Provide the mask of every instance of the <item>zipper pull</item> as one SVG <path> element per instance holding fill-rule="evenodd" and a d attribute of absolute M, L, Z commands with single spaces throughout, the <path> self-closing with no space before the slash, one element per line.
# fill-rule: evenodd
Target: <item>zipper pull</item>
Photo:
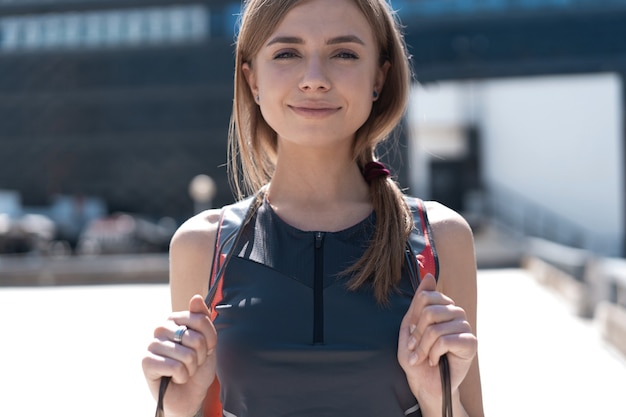
<path fill-rule="evenodd" d="M 324 232 L 316 232 L 315 235 L 315 248 L 317 249 L 321 248 L 324 236 Z"/>

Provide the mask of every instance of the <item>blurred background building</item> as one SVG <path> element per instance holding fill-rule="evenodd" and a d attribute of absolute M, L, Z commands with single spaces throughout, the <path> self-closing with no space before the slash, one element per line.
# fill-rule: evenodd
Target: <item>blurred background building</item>
<path fill-rule="evenodd" d="M 429 1 L 423 0 L 403 3 L 408 30 L 407 40 L 415 56 L 415 67 L 421 86 L 416 87 L 409 119 L 411 128 L 410 183 L 417 194 L 442 201 L 473 218 L 472 213 L 485 214 L 519 234 L 539 237 L 606 256 L 623 256 L 625 249 L 626 205 L 626 136 L 624 124 L 624 75 L 626 71 L 626 2 L 619 0 L 587 0 Z"/>
<path fill-rule="evenodd" d="M 89 232 L 104 241 L 104 231 L 142 230 L 144 247 L 162 250 L 172 229 L 202 205 L 189 194 L 190 182 L 200 174 L 212 177 L 216 194 L 209 199 L 215 207 L 233 201 L 226 177 L 226 142 L 232 99 L 233 42 L 240 2 L 225 0 L 28 0 L 0 0 L 0 191 L 0 212 L 5 212 L 5 231 L 10 220 L 31 213 L 35 231 L 49 218 L 75 247 L 86 227 L 99 219 Z M 624 124 L 624 75 L 626 71 L 626 0 L 391 0 L 406 28 L 406 40 L 412 53 L 417 81 L 400 141 L 400 153 L 389 155 L 401 183 L 413 194 L 436 199 L 466 214 L 477 228 L 488 217 L 520 234 L 532 235 L 611 256 L 623 256 L 626 249 L 626 134 Z M 94 250 L 93 237 L 83 250 Z"/>

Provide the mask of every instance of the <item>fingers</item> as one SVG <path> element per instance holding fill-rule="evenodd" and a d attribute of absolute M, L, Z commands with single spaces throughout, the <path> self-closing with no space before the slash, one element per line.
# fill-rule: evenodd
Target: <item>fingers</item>
<path fill-rule="evenodd" d="M 212 354 L 216 343 L 217 338 L 216 331 L 210 319 L 210 312 L 201 295 L 196 295 L 190 299 L 189 307 L 189 311 L 175 312 L 170 316 L 170 320 L 175 324 L 175 328 L 162 328 L 159 330 L 164 331 L 170 340 L 175 340 L 170 332 L 175 332 L 179 326 L 186 326 L 187 328 L 182 337 L 182 344 L 204 352 L 204 356 Z M 158 337 L 155 331 L 155 337 Z"/>
<path fill-rule="evenodd" d="M 190 300 L 189 311 L 174 312 L 164 324 L 156 328 L 154 332 L 154 338 L 148 348 L 148 354 L 144 360 L 144 371 L 147 377 L 156 380 L 163 376 L 171 376 L 173 381 L 180 384 L 187 382 L 214 353 L 217 339 L 216 331 L 210 319 L 210 313 L 201 295 L 196 295 Z"/>
<path fill-rule="evenodd" d="M 432 304 L 454 304 L 453 300 L 441 293 L 436 291 L 436 282 L 434 278 L 431 274 L 427 274 L 420 283 L 414 295 L 411 303 L 407 312 L 407 316 L 418 316 L 425 306 Z"/>
<path fill-rule="evenodd" d="M 428 357 L 428 363 L 432 366 L 438 365 L 440 357 L 447 353 L 454 355 L 456 357 L 465 361 L 471 361 L 475 355 L 477 348 L 477 338 L 469 331 L 453 334 L 449 334 L 439 337 L 430 350 Z"/>
<path fill-rule="evenodd" d="M 400 341 L 405 342 L 409 353 L 408 363 L 413 366 L 426 361 L 433 366 L 437 364 L 440 356 L 448 352 L 464 352 L 463 344 L 468 342 L 466 335 L 471 334 L 471 327 L 467 320 L 465 311 L 454 304 L 453 300 L 441 293 L 436 291 L 436 282 L 433 276 L 429 274 L 424 277 L 417 290 L 402 323 L 401 330 L 406 336 L 401 335 Z"/>
<path fill-rule="evenodd" d="M 425 276 L 420 283 L 418 287 L 417 292 L 422 291 L 435 291 L 436 289 L 436 281 L 433 275 L 429 273 L 425 275 Z"/>
<path fill-rule="evenodd" d="M 416 328 L 409 340 L 409 349 L 414 352 L 409 361 L 410 364 L 418 364 L 424 361 L 428 361 L 431 366 L 438 364 L 440 356 L 448 352 L 453 351 L 458 355 L 459 343 L 464 341 L 464 336 L 471 333 L 471 326 L 461 315 L 460 317 L 440 323 L 434 323 L 427 326 L 425 330 L 421 333 Z"/>
<path fill-rule="evenodd" d="M 192 349 L 174 342 L 156 339 L 150 344 L 149 349 L 152 365 L 151 371 L 158 378 L 162 376 L 171 376 L 174 383 L 184 384 L 195 374 L 201 364 L 198 358 L 198 354 Z"/>
<path fill-rule="evenodd" d="M 189 311 L 193 313 L 202 314 L 210 318 L 211 313 L 202 296 L 200 295 L 196 295 L 191 298 L 189 305 Z"/>

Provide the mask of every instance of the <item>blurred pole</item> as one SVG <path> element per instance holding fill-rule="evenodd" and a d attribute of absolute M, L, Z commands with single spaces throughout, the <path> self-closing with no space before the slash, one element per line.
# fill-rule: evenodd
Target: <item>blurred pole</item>
<path fill-rule="evenodd" d="M 189 184 L 189 193 L 194 203 L 194 215 L 208 209 L 212 208 L 212 201 L 216 194 L 217 190 L 214 180 L 209 175 L 201 174 L 194 177 Z"/>

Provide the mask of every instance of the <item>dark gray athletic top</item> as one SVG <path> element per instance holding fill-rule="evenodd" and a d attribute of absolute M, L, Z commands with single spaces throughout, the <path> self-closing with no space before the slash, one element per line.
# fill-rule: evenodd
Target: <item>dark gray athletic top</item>
<path fill-rule="evenodd" d="M 354 226 L 340 232 L 319 232 L 299 230 L 282 221 L 265 200 L 251 221 L 243 230 L 212 303 L 216 315 L 214 321 L 218 334 L 217 358 L 223 415 L 227 417 L 353 417 L 389 417 L 420 416 L 419 407 L 408 386 L 405 375 L 397 360 L 397 345 L 400 323 L 411 302 L 416 284 L 408 273 L 404 273 L 397 292 L 392 293 L 389 306 L 378 306 L 370 286 L 354 291 L 347 290 L 346 283 L 351 278 L 340 273 L 362 256 L 374 231 L 375 217 L 374 213 Z M 416 230 L 411 244 L 418 255 L 431 243 L 425 214 L 415 206 L 421 202 L 414 199 L 412 205 L 416 210 Z M 429 249 L 434 256 L 434 246 Z"/>

